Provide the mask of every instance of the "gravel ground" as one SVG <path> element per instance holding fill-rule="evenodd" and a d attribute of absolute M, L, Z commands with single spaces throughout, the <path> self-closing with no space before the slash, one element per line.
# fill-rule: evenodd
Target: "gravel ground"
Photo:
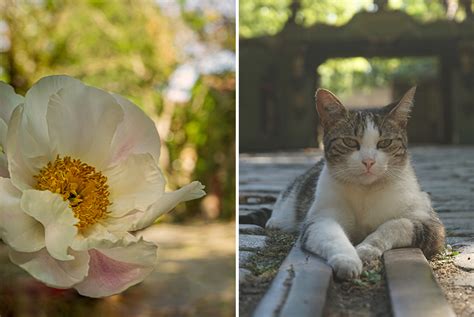
<path fill-rule="evenodd" d="M 453 264 L 454 256 L 455 258 L 457 251 L 447 250 L 430 261 L 434 274 L 444 291 L 449 303 L 451 304 L 455 312 L 458 317 L 470 317 L 474 316 L 474 286 L 459 285 L 459 281 L 468 278 L 468 275 L 474 273 L 469 273 L 459 268 Z"/>
<path fill-rule="evenodd" d="M 391 312 L 382 262 L 378 261 L 372 263 L 367 267 L 365 275 L 359 280 L 348 282 L 334 282 L 329 289 L 327 307 L 326 305 L 325 316 L 331 317 L 368 316 L 391 316 Z M 438 282 L 444 291 L 449 303 L 453 308 L 457 316 L 462 317 L 470 317 L 474 316 L 474 287 L 460 284 L 466 284 L 467 279 L 472 279 L 472 272 L 467 272 L 457 267 L 453 262 L 455 257 L 459 253 L 448 248 L 444 252 L 438 255 L 429 261 Z"/>
<path fill-rule="evenodd" d="M 274 230 L 266 230 L 266 234 L 268 238 L 264 249 L 257 251 L 256 255 L 250 258 L 245 268 L 251 271 L 253 275 L 249 275 L 244 282 L 239 284 L 239 316 L 244 317 L 251 316 L 258 303 L 270 285 L 277 272 L 279 267 L 288 254 L 296 239 L 296 236 L 278 231 Z"/>
<path fill-rule="evenodd" d="M 390 306 L 384 274 L 383 265 L 381 261 L 377 260 L 366 265 L 360 278 L 352 281 L 333 281 L 328 291 L 328 296 L 324 316 L 331 317 L 338 317 L 387 316 L 391 316 Z"/>

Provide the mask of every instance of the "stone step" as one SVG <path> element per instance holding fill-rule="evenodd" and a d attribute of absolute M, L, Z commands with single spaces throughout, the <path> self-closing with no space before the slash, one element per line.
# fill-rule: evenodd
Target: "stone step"
<path fill-rule="evenodd" d="M 293 316 L 304 317 L 308 316 L 315 317 L 322 316 L 328 288 L 332 279 L 332 269 L 320 258 L 302 250 L 298 240 L 295 244 L 280 268 L 270 287 L 258 305 L 253 315 L 255 317 L 276 317 Z"/>
<path fill-rule="evenodd" d="M 269 204 L 261 204 L 249 205 L 245 205 L 243 204 L 239 205 L 239 216 L 242 215 L 246 215 L 263 209 L 264 210 L 272 210 L 274 205 L 273 203 Z"/>
<path fill-rule="evenodd" d="M 239 224 L 239 234 L 246 234 L 261 235 L 265 235 L 265 231 L 263 227 L 257 225 L 251 224 Z"/>
<path fill-rule="evenodd" d="M 264 228 L 268 220 L 271 216 L 271 211 L 272 210 L 263 208 L 261 209 L 246 213 L 242 213 L 242 211 L 239 215 L 239 224 L 250 224 L 257 225 L 263 228 Z"/>
<path fill-rule="evenodd" d="M 267 238 L 266 236 L 254 235 L 244 234 L 240 234 L 239 237 L 239 251 L 255 251 L 264 248 L 266 244 L 266 240 Z"/>
<path fill-rule="evenodd" d="M 391 250 L 384 253 L 384 262 L 389 294 L 394 317 L 447 317 L 456 316 L 446 299 L 433 274 L 430 266 L 420 249 L 414 248 L 404 248 Z"/>

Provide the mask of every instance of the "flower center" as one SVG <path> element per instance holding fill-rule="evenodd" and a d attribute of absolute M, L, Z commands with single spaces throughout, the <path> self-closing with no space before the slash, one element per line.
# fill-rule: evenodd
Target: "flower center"
<path fill-rule="evenodd" d="M 67 199 L 75 217 L 80 220 L 76 225 L 80 230 L 97 222 L 105 217 L 107 213 L 107 208 L 110 204 L 108 197 L 109 195 L 107 179 L 101 172 L 96 171 L 94 167 L 82 162 L 78 159 L 72 159 L 68 155 L 60 159 L 59 154 L 54 162 L 50 162 L 44 167 L 40 171 L 38 175 L 34 176 L 37 181 L 36 188 L 40 190 L 48 190 L 51 192 L 60 194 L 66 202 Z"/>

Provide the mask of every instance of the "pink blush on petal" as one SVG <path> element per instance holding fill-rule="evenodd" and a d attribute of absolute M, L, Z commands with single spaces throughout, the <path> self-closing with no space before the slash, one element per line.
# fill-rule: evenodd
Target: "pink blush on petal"
<path fill-rule="evenodd" d="M 114 164 L 122 160 L 128 156 L 135 145 L 135 140 L 131 139 L 132 140 L 128 140 L 122 144 L 118 150 L 114 155 L 112 159 L 112 164 Z"/>
<path fill-rule="evenodd" d="M 134 264 L 127 263 L 115 260 L 94 249 L 89 250 L 90 259 L 88 275 L 84 281 L 76 285 L 76 289 L 83 295 L 94 297 L 101 297 L 116 294 L 137 283 L 142 281 L 145 276 L 144 271 L 148 271 L 146 267 Z"/>

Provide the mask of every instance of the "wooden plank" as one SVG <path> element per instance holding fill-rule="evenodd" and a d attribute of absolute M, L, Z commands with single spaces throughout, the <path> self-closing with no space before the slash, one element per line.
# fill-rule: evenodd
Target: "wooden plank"
<path fill-rule="evenodd" d="M 315 317 L 322 316 L 329 286 L 332 279 L 332 269 L 319 257 L 303 251 L 298 240 L 281 266 L 269 289 L 258 305 L 253 315 L 255 317 L 275 317 L 282 316 Z"/>
<path fill-rule="evenodd" d="M 384 253 L 384 260 L 389 293 L 394 317 L 447 317 L 456 316 L 446 299 L 433 274 L 430 266 L 420 249 L 416 248 L 393 249 Z"/>

